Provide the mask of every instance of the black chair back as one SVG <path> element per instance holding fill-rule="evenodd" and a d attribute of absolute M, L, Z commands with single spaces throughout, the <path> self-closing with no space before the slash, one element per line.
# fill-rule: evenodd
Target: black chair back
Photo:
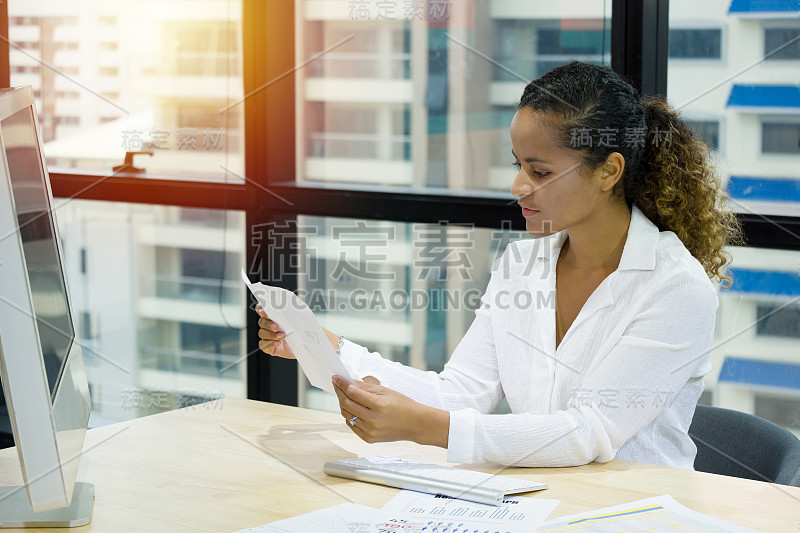
<path fill-rule="evenodd" d="M 698 404 L 688 433 L 697 447 L 697 454 L 694 465 L 694 470 L 789 485 L 800 486 L 800 440 L 790 431 L 776 424 L 753 415 L 733 410 L 702 405 Z"/>

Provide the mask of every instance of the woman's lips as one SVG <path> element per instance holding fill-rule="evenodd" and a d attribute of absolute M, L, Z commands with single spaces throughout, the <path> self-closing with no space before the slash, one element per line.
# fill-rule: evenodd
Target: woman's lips
<path fill-rule="evenodd" d="M 538 210 L 534 210 L 523 207 L 522 208 L 522 213 L 524 217 L 528 217 L 533 215 L 539 212 Z"/>

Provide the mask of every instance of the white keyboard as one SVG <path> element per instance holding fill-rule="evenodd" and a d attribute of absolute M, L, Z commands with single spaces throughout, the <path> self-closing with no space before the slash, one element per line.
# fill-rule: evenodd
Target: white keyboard
<path fill-rule="evenodd" d="M 338 460 L 325 463 L 323 471 L 329 475 L 387 485 L 399 488 L 444 495 L 457 498 L 496 505 L 501 503 L 506 495 L 549 488 L 546 484 L 514 478 L 391 457 L 375 456 Z"/>

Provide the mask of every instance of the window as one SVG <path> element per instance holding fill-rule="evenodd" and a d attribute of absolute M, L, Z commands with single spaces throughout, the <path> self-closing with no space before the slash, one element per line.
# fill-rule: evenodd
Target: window
<path fill-rule="evenodd" d="M 55 49 L 58 50 L 78 50 L 78 43 L 76 42 L 58 42 L 53 44 L 55 44 Z"/>
<path fill-rule="evenodd" d="M 55 119 L 54 123 L 56 126 L 63 125 L 75 125 L 79 124 L 80 119 L 76 116 L 60 116 Z"/>
<path fill-rule="evenodd" d="M 380 106 L 331 103 L 327 105 L 318 104 L 311 107 L 324 117 L 325 130 L 310 132 L 308 152 L 314 158 L 307 161 L 309 177 L 324 179 L 324 173 L 317 174 L 317 167 L 324 162 L 320 158 L 334 159 L 339 157 L 345 162 L 349 159 L 360 159 L 408 161 L 410 156 L 410 137 L 407 133 L 409 128 L 406 114 L 401 106 Z M 391 129 L 382 134 L 382 125 L 388 119 L 391 123 Z"/>
<path fill-rule="evenodd" d="M 719 121 L 709 120 L 687 120 L 697 136 L 707 144 L 710 150 L 715 151 L 719 150 L 719 145 L 720 126 Z"/>
<path fill-rule="evenodd" d="M 800 374 L 800 360 L 796 356 L 800 347 L 800 305 L 796 302 L 800 294 L 800 278 L 797 271 L 800 251 L 731 246 L 733 283 L 730 289 L 718 291 L 720 303 L 717 320 L 717 330 L 712 344 L 711 355 L 712 367 L 721 369 L 719 382 L 706 377 L 706 387 L 714 392 L 714 406 L 729 407 L 757 414 L 796 431 L 800 429 L 796 422 L 787 425 L 784 418 L 766 408 L 767 404 L 781 403 L 787 375 Z M 770 400 L 762 402 L 759 394 L 767 386 L 775 391 Z M 794 392 L 788 390 L 783 398 L 788 400 Z"/>
<path fill-rule="evenodd" d="M 16 25 L 21 26 L 38 24 L 38 17 L 13 16 L 9 16 L 9 25 Z"/>
<path fill-rule="evenodd" d="M 514 169 L 507 165 L 496 167 L 493 154 L 499 141 L 506 150 L 510 116 L 505 109 L 517 102 L 526 83 L 555 66 L 577 59 L 599 64 L 610 64 L 611 3 L 599 3 L 579 13 L 553 9 L 535 2 L 513 4 L 466 0 L 457 2 L 408 2 L 406 10 L 400 1 L 390 10 L 387 2 L 340 3 L 323 10 L 313 2 L 296 1 L 295 42 L 297 57 L 309 64 L 295 73 L 296 83 L 298 143 L 295 148 L 296 178 L 299 182 L 398 186 L 403 187 L 509 191 Z M 461 25 L 461 19 L 472 21 L 468 32 Z"/>
<path fill-rule="evenodd" d="M 737 53 L 726 54 L 725 61 L 691 61 L 695 59 L 722 59 L 723 38 L 738 50 L 760 50 L 763 43 L 767 54 L 798 34 L 784 31 L 791 24 L 780 20 L 780 29 L 766 28 L 761 35 L 762 22 L 732 19 L 728 12 L 729 3 L 706 3 L 689 0 L 672 0 L 669 7 L 670 30 L 667 81 L 667 99 L 680 110 L 693 130 L 715 153 L 716 167 L 729 193 L 731 207 L 741 215 L 749 243 L 748 247 L 730 247 L 733 284 L 728 290 L 718 290 L 719 306 L 710 356 L 713 369 L 705 378 L 706 391 L 700 401 L 711 405 L 753 413 L 800 432 L 800 425 L 779 410 L 791 408 L 794 391 L 781 388 L 776 376 L 784 370 L 800 369 L 800 340 L 798 306 L 793 300 L 799 295 L 800 228 L 794 224 L 800 211 L 800 168 L 791 157 L 770 157 L 774 154 L 797 154 L 800 140 L 800 125 L 789 102 L 775 101 L 785 94 L 762 86 L 785 86 L 797 81 L 796 67 L 777 61 L 749 62 Z M 784 57 L 778 52 L 766 60 Z M 744 68 L 748 77 L 742 79 Z"/>
<path fill-rule="evenodd" d="M 36 74 L 40 72 L 40 67 L 38 66 L 16 65 L 11 67 L 11 72 L 21 74 Z"/>
<path fill-rule="evenodd" d="M 755 414 L 761 417 L 774 422 L 785 427 L 794 429 L 796 434 L 800 426 L 800 398 L 793 398 L 776 395 L 757 394 L 755 397 Z"/>
<path fill-rule="evenodd" d="M 53 68 L 41 68 L 36 61 L 16 50 L 10 52 L 11 85 L 31 85 L 40 92 L 40 119 L 47 157 L 53 167 L 98 171 L 110 176 L 113 167 L 122 163 L 124 152 L 145 150 L 156 136 L 157 153 L 137 163 L 151 174 L 233 183 L 243 181 L 243 105 L 241 0 L 209 0 L 201 18 L 185 17 L 185 0 L 165 0 L 158 9 L 145 9 L 137 3 L 114 2 L 98 7 L 81 0 L 67 4 L 53 0 L 44 0 L 35 5 L 21 0 L 8 3 L 10 42 L 22 41 L 30 55 Z M 203 134 L 208 128 L 218 140 L 212 149 L 202 149 Z M 70 102 L 55 100 L 56 92 L 78 92 L 82 96 Z M 78 117 L 78 124 L 65 129 L 52 126 L 65 123 L 60 117 Z M 199 142 L 188 142 L 187 128 L 196 128 Z M 193 106 L 193 113 L 179 112 L 180 106 Z"/>
<path fill-rule="evenodd" d="M 602 26 L 592 28 L 569 30 L 560 28 L 556 29 L 543 28 L 538 30 L 538 53 L 545 55 L 571 55 L 575 56 L 588 55 L 602 56 L 603 47 L 607 45 L 604 41 L 607 37 Z"/>
<path fill-rule="evenodd" d="M 609 65 L 611 46 L 642 28 L 647 36 L 663 25 L 662 14 L 611 24 L 611 2 L 596 3 L 579 13 L 558 3 L 465 1 L 451 2 L 404 2 L 249 2 L 210 0 L 201 20 L 188 22 L 185 0 L 165 0 L 156 14 L 133 2 L 97 4 L 44 0 L 42 9 L 33 10 L 22 0 L 9 4 L 10 38 L 55 66 L 58 73 L 22 60 L 18 50 L 10 53 L 11 84 L 31 84 L 39 98 L 41 122 L 56 195 L 135 203 L 105 203 L 102 216 L 87 208 L 98 200 L 65 200 L 65 214 L 95 216 L 91 233 L 150 242 L 130 249 L 114 249 L 103 269 L 89 256 L 91 285 L 72 282 L 73 293 L 88 295 L 75 312 L 89 311 L 117 292 L 87 290 L 123 280 L 138 302 L 103 307 L 98 341 L 122 343 L 121 363 L 149 361 L 140 376 L 121 384 L 91 377 L 95 408 L 111 421 L 152 411 L 133 407 L 135 398 L 173 407 L 214 395 L 216 390 L 287 403 L 297 403 L 296 364 L 246 354 L 258 354 L 253 317 L 247 313 L 249 331 L 240 341 L 239 369 L 201 375 L 216 365 L 216 351 L 182 344 L 200 316 L 214 316 L 212 328 L 245 328 L 243 303 L 231 303 L 241 292 L 237 279 L 225 276 L 220 297 L 218 277 L 183 274 L 179 250 L 207 250 L 209 265 L 245 264 L 256 272 L 271 252 L 286 260 L 300 259 L 295 247 L 257 246 L 250 239 L 266 224 L 284 225 L 316 219 L 325 246 L 339 246 L 331 234 L 334 224 L 381 221 L 396 228 L 407 248 L 415 225 L 436 227 L 439 219 L 476 224 L 475 266 L 492 254 L 491 232 L 508 232 L 508 190 L 510 179 L 508 125 L 525 82 L 572 57 Z M 667 77 L 660 44 L 627 39 L 635 54 L 614 66 L 648 94 L 665 93 L 711 138 L 717 120 L 716 144 L 727 166 L 748 177 L 800 179 L 790 157 L 759 160 L 759 116 L 724 109 L 726 85 L 708 93 L 701 91 L 747 67 L 736 57 L 699 68 L 697 62 L 671 58 Z M 796 339 L 755 334 L 756 306 L 777 303 L 740 292 L 722 293 L 716 340 L 748 337 L 747 351 L 777 358 L 776 343 L 791 344 Z M 797 265 L 798 210 L 777 221 L 759 206 L 742 214 L 751 243 L 765 249 L 752 249 L 773 267 L 779 259 Z M 754 50 L 760 49 L 761 33 L 751 20 L 729 26 L 726 2 L 672 1 L 669 21 L 693 21 L 689 28 L 725 30 L 725 37 Z M 426 365 L 433 369 L 444 363 L 466 315 L 433 313 L 425 318 Z M 143 147 L 156 137 L 169 147 L 137 161 L 153 180 L 108 177 L 124 150 Z M 706 381 L 713 402 L 753 411 L 753 390 L 730 400 L 728 385 Z M 797 76 L 778 61 L 766 61 L 747 71 L 748 78 L 794 82 Z M 380 281 L 360 279 L 342 270 L 335 292 L 345 298 L 358 289 L 377 290 Z M 419 365 L 419 347 L 391 342 L 384 355 Z M 311 264 L 322 273 L 333 273 L 337 260 L 320 245 Z M 286 288 L 334 287 L 333 282 L 293 280 L 290 274 L 281 281 Z M 221 132 L 222 150 L 199 150 L 205 132 Z M 113 373 L 118 370 L 91 351 L 86 364 Z M 50 56 L 54 42 L 78 42 L 79 49 Z M 395 258 L 394 279 L 413 279 L 414 272 Z M 167 373 L 164 369 L 185 362 L 199 372 L 189 375 Z M 78 116 L 80 124 L 54 129 L 57 116 Z M 98 67 L 118 68 L 118 74 L 94 83 Z M 74 102 L 53 99 L 56 91 L 79 91 Z M 212 310 L 167 314 L 174 304 Z M 75 86 L 67 77 L 82 81 L 103 99 Z M 209 362 L 185 357 L 187 351 L 202 352 Z M 396 315 L 398 327 L 410 327 L 405 315 Z M 736 261 L 743 263 L 746 253 L 737 249 Z M 747 323 L 730 322 L 732 315 L 746 318 Z M 183 300 L 192 291 L 202 299 Z M 122 325 L 109 334 L 109 323 Z M 138 28 L 128 36 L 122 28 Z M 245 143 L 248 177 L 245 184 Z"/>
<path fill-rule="evenodd" d="M 178 326 L 176 330 L 180 338 L 178 345 L 172 348 L 154 347 L 154 351 L 160 355 L 159 364 L 166 369 L 188 374 L 206 375 L 219 378 L 223 374 L 226 379 L 237 378 L 241 379 L 243 368 L 235 363 L 241 356 L 241 333 L 238 329 L 232 328 L 187 322 L 173 323 Z M 172 368 L 167 367 L 172 364 Z"/>
<path fill-rule="evenodd" d="M 765 60 L 769 61 L 780 60 L 796 60 L 800 59 L 800 28 L 765 28 L 764 33 L 764 46 Z"/>
<path fill-rule="evenodd" d="M 669 55 L 670 59 L 721 59 L 721 29 L 670 29 L 669 34 Z"/>
<path fill-rule="evenodd" d="M 800 154 L 800 122 L 793 123 L 775 122 L 768 122 L 766 121 L 762 123 L 762 136 L 761 151 L 765 154 Z"/>
<path fill-rule="evenodd" d="M 244 262 L 244 213 L 237 211 L 194 209 L 153 205 L 58 199 L 55 206 L 65 259 L 65 268 L 92 392 L 92 419 L 110 423 L 177 407 L 183 396 L 206 397 L 204 401 L 224 396 L 245 397 L 244 317 L 247 309 L 238 270 Z"/>
<path fill-rule="evenodd" d="M 704 405 L 713 406 L 713 392 L 707 389 L 702 392 L 700 397 L 698 400 L 698 404 Z"/>
<path fill-rule="evenodd" d="M 493 81 L 516 81 L 520 75 L 530 80 L 540 76 L 550 69 L 571 59 L 575 59 L 600 64 L 606 62 L 605 55 L 610 49 L 610 34 L 607 21 L 598 16 L 597 18 L 578 21 L 560 21 L 544 18 L 498 20 L 495 47 L 498 64 L 493 65 Z"/>
<path fill-rule="evenodd" d="M 98 314 L 83 311 L 78 318 L 78 326 L 79 336 L 82 341 L 90 341 L 98 339 L 98 335 L 99 327 L 97 322 L 98 318 Z"/>
<path fill-rule="evenodd" d="M 800 339 L 800 307 L 796 306 L 789 306 L 773 304 L 758 304 L 756 308 L 757 329 L 756 330 L 757 335 Z"/>
<path fill-rule="evenodd" d="M 298 294 L 314 312 L 323 327 L 342 332 L 349 338 L 388 358 L 426 370 L 440 372 L 471 323 L 489 278 L 491 266 L 509 242 L 531 237 L 523 231 L 495 230 L 468 225 L 424 224 L 328 217 L 299 216 L 297 224 L 267 225 L 255 232 L 256 243 L 271 243 L 276 250 L 284 238 L 296 238 Z M 336 398 L 313 387 L 301 375 L 300 405 L 338 411 Z M 267 260 L 282 272 L 287 270 L 275 255 L 268 255 Z"/>

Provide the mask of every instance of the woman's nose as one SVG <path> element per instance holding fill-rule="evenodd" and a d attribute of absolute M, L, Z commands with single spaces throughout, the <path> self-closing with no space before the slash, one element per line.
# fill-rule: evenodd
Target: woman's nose
<path fill-rule="evenodd" d="M 533 191 L 533 186 L 526 177 L 524 171 L 519 171 L 512 185 L 511 191 L 514 196 L 519 198 L 530 195 Z"/>

